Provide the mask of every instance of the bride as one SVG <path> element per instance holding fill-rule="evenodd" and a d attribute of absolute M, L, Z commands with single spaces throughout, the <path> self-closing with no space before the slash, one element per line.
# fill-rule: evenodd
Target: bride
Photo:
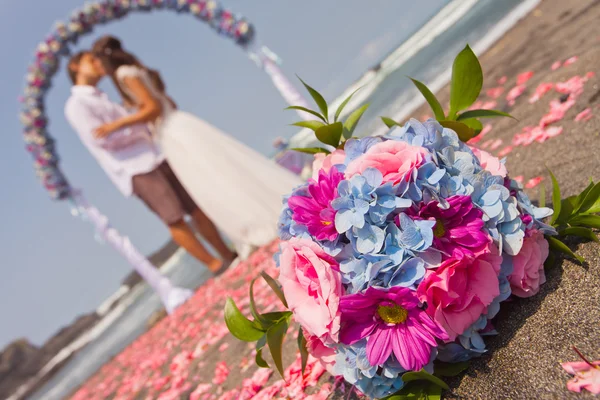
<path fill-rule="evenodd" d="M 252 248 L 267 244 L 276 237 L 277 223 L 282 204 L 282 196 L 301 184 L 300 178 L 196 116 L 176 109 L 173 102 L 164 92 L 164 87 L 157 87 L 155 73 L 147 68 L 134 56 L 124 50 L 119 40 L 109 35 L 96 40 L 92 50 L 101 61 L 126 103 L 134 105 L 135 111 L 127 117 L 99 127 L 95 133 L 105 135 L 127 126 L 142 123 L 151 124 L 157 140 L 172 169 L 195 201 L 215 224 L 235 245 L 240 255 L 248 255 Z"/>

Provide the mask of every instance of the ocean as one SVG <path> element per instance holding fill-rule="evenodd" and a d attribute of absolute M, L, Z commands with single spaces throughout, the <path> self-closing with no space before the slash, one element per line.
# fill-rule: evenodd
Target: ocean
<path fill-rule="evenodd" d="M 366 72 L 364 76 L 339 96 L 333 107 L 358 87 L 362 88 L 345 110 L 351 110 L 365 103 L 370 103 L 370 107 L 363 117 L 358 133 L 363 135 L 384 133 L 385 127 L 378 118 L 385 115 L 400 121 L 423 102 L 407 75 L 423 81 L 434 91 L 438 90 L 449 81 L 452 59 L 468 43 L 480 55 L 534 7 L 541 0 L 452 0 L 445 6 L 424 26 L 415 26 L 413 36 L 392 52 L 374 68 Z M 79 345 L 87 344 L 72 357 L 61 370 L 30 398 L 34 400 L 56 400 L 64 398 L 102 366 L 146 330 L 146 323 L 153 313 L 161 308 L 160 300 L 149 288 L 143 286 L 126 293 L 118 308 L 107 313 L 99 325 L 95 327 Z M 179 286 L 195 289 L 210 277 L 209 272 L 184 252 L 178 251 L 168 262 L 163 270 Z M 292 147 L 307 145 L 313 140 L 311 132 L 301 131 L 289 142 Z M 66 349 L 64 354 L 68 354 L 71 349 Z"/>

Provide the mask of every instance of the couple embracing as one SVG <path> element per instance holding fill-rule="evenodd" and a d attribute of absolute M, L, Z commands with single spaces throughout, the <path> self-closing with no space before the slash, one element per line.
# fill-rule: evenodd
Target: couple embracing
<path fill-rule="evenodd" d="M 65 107 L 66 117 L 85 145 L 125 196 L 136 195 L 168 226 L 174 241 L 216 273 L 221 272 L 238 255 L 224 243 L 219 231 L 225 234 L 234 244 L 238 253 L 265 244 L 276 237 L 277 221 L 283 195 L 301 183 L 298 177 L 223 132 L 191 114 L 177 110 L 175 103 L 165 92 L 165 85 L 157 72 L 148 68 L 133 55 L 125 50 L 118 38 L 107 36 L 95 41 L 91 51 L 83 51 L 73 56 L 68 65 L 68 72 L 73 84 L 72 93 Z M 111 102 L 96 86 L 105 75 L 111 78 L 129 111 L 119 104 Z M 200 233 L 211 245 L 220 257 L 213 256 L 197 238 L 193 230 L 185 221 L 186 214 L 191 217 Z"/>

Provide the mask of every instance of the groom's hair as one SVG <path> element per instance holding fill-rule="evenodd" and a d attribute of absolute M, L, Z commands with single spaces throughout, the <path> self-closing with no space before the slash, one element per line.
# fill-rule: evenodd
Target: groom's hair
<path fill-rule="evenodd" d="M 77 72 L 73 67 L 78 66 L 83 56 L 89 53 L 88 51 L 81 51 L 71 56 L 71 57 L 68 62 L 67 66 L 67 70 L 69 77 L 74 85 L 76 84 Z"/>

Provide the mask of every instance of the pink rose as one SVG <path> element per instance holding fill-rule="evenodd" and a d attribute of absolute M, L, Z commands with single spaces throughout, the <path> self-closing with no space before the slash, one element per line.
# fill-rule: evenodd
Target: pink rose
<path fill-rule="evenodd" d="M 313 164 L 312 163 L 313 174 L 312 179 L 317 180 L 318 178 L 319 170 L 324 170 L 327 174 L 331 169 L 333 165 L 344 164 L 345 158 L 346 156 L 344 150 L 338 149 L 330 154 L 320 153 L 315 154 Z"/>
<path fill-rule="evenodd" d="M 396 184 L 402 181 L 409 181 L 417 168 L 423 164 L 427 155 L 427 151 L 423 148 L 411 145 L 405 142 L 389 140 L 377 144 L 371 147 L 365 154 L 350 162 L 346 170 L 346 175 L 348 178 L 354 175 L 363 173 L 368 168 L 375 168 L 382 173 L 384 183 L 390 182 Z"/>
<path fill-rule="evenodd" d="M 489 245 L 489 251 L 481 255 L 473 257 L 463 253 L 460 249 L 455 250 L 452 257 L 442 263 L 437 269 L 428 271 L 417 290 L 420 301 L 427 303 L 427 313 L 446 330 L 451 341 L 461 334 L 478 319 L 492 302 L 499 294 L 499 281 L 498 277 L 502 260 L 495 246 Z"/>
<path fill-rule="evenodd" d="M 470 147 L 473 153 L 479 161 L 482 168 L 483 168 L 492 174 L 503 177 L 507 177 L 507 170 L 505 165 L 498 158 L 483 150 L 474 147 Z"/>
<path fill-rule="evenodd" d="M 317 336 L 325 345 L 337 343 L 340 327 L 339 299 L 342 293 L 341 275 L 339 271 L 339 264 L 318 245 L 310 240 L 294 238 L 281 244 L 282 249 L 279 281 L 282 285 L 288 305 L 294 316 L 308 336 Z"/>
<path fill-rule="evenodd" d="M 513 257 L 513 272 L 508 278 L 511 285 L 512 294 L 524 298 L 533 296 L 539 292 L 540 285 L 546 282 L 544 270 L 544 263 L 549 254 L 549 245 L 543 234 L 536 230 L 530 230 L 524 240 L 521 250 L 517 255 Z"/>
<path fill-rule="evenodd" d="M 322 343 L 320 339 L 315 336 L 306 335 L 305 337 L 307 342 L 307 349 L 310 354 L 320 362 L 323 366 L 331 375 L 335 375 L 333 372 L 333 368 L 335 364 L 336 353 L 334 349 L 326 346 Z"/>

